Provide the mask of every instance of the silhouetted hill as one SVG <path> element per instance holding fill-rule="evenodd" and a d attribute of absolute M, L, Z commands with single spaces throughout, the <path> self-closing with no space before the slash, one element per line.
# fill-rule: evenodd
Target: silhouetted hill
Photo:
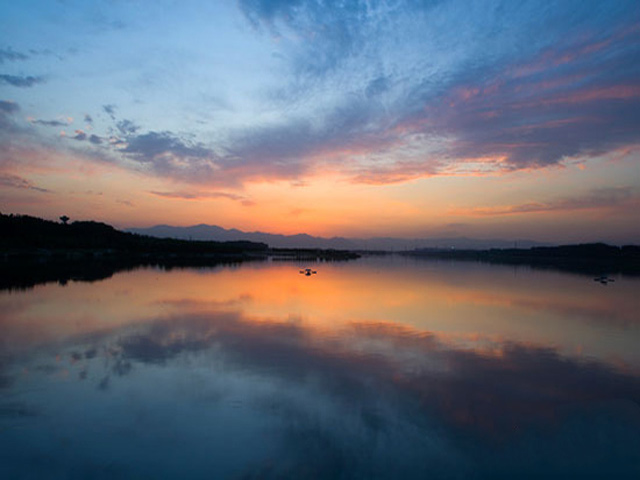
<path fill-rule="evenodd" d="M 243 240 L 266 243 L 273 248 L 312 248 L 346 250 L 373 250 L 396 251 L 412 250 L 418 248 L 442 248 L 475 249 L 502 248 L 512 247 L 515 243 L 521 247 L 538 246 L 542 243 L 526 240 L 475 239 L 463 237 L 408 239 L 389 237 L 355 238 L 334 237 L 330 238 L 317 237 L 306 234 L 287 235 L 273 234 L 261 232 L 246 232 L 236 229 L 226 229 L 213 225 L 200 224 L 195 226 L 181 227 L 165 225 L 159 225 L 148 228 L 131 228 L 127 231 L 162 238 L 167 238 L 222 241 Z"/>
<path fill-rule="evenodd" d="M 35 285 L 54 281 L 63 284 L 69 281 L 94 281 L 107 278 L 119 271 L 145 266 L 153 266 L 165 269 L 191 267 L 211 267 L 250 260 L 260 261 L 271 257 L 274 261 L 338 261 L 358 258 L 357 254 L 345 251 L 310 249 L 269 249 L 265 243 L 242 241 L 232 241 L 222 242 L 158 238 L 120 231 L 107 224 L 90 221 L 80 221 L 69 224 L 58 223 L 26 215 L 0 215 L 0 290 L 29 288 Z"/>
<path fill-rule="evenodd" d="M 191 241 L 172 239 L 162 239 L 120 231 L 107 224 L 91 221 L 77 221 L 70 224 L 58 223 L 25 215 L 8 215 L 0 214 L 0 248 L 5 252 L 17 252 L 37 249 L 54 251 L 65 250 L 108 250 L 132 254 L 237 254 L 264 251 L 269 247 L 265 244 L 245 241 L 224 242 L 206 241 Z"/>

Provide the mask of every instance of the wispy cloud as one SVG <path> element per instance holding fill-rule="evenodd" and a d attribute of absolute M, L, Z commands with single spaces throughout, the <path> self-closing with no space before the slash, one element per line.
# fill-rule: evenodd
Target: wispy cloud
<path fill-rule="evenodd" d="M 2 48 L 0 51 L 0 64 L 7 62 L 19 61 L 26 60 L 30 57 L 26 54 L 18 51 L 16 51 L 11 48 Z"/>
<path fill-rule="evenodd" d="M 634 113 L 640 109 L 640 74 L 635 66 L 640 62 L 640 31 L 629 27 L 637 13 L 628 3 L 615 10 L 564 5 L 549 13 L 527 2 L 519 12 L 507 3 L 498 3 L 478 13 L 474 25 L 451 14 L 468 8 L 456 1 L 417 6 L 411 2 L 366 2 L 325 8 L 317 1 L 273 2 L 247 0 L 240 3 L 250 23 L 282 41 L 294 73 L 292 81 L 275 97 L 299 104 L 320 93 L 334 106 L 321 108 L 304 117 L 247 132 L 246 138 L 239 137 L 230 147 L 247 169 L 260 158 L 273 159 L 295 175 L 312 170 L 317 161 L 325 162 L 336 153 L 357 150 L 358 155 L 346 155 L 348 170 L 355 170 L 353 180 L 374 183 L 398 182 L 435 174 L 482 174 L 522 169 L 544 167 L 560 163 L 568 156 L 599 154 L 640 140 L 640 118 Z M 517 30 L 505 32 L 500 9 L 519 25 Z M 518 51 L 511 48 L 505 38 L 522 39 Z M 455 25 L 455 35 L 446 29 L 453 18 L 463 20 Z M 438 46 L 447 45 L 447 58 L 439 58 Z M 418 55 L 418 44 L 432 64 Z M 576 32 L 567 36 L 563 21 Z M 460 45 L 466 39 L 473 40 L 474 45 Z M 300 101 L 295 92 L 305 92 Z M 533 35 L 543 30 L 547 36 Z"/>
<path fill-rule="evenodd" d="M 142 131 L 142 127 L 131 120 L 118 118 L 115 105 L 109 104 L 102 107 L 103 111 L 108 114 L 113 123 L 106 131 L 111 132 L 106 136 L 94 133 L 90 134 L 81 129 L 75 130 L 75 134 L 66 138 L 89 143 L 85 152 L 89 159 L 93 157 L 100 161 L 116 161 L 124 166 L 138 170 L 143 170 L 156 176 L 172 178 L 194 183 L 208 183 L 215 182 L 219 168 L 217 164 L 220 158 L 214 150 L 195 140 L 189 135 L 183 135 L 168 131 Z M 57 121 L 32 121 L 30 122 L 54 126 L 67 126 Z M 89 128 L 95 128 L 89 121 Z"/>
<path fill-rule="evenodd" d="M 110 116 L 112 120 L 115 120 L 115 116 L 116 106 L 113 104 L 102 105 L 102 110 Z"/>
<path fill-rule="evenodd" d="M 36 76 L 21 76 L 4 74 L 0 74 L 0 83 L 4 83 L 12 86 L 24 88 L 32 87 L 38 84 L 44 83 L 46 81 L 44 77 Z"/>
<path fill-rule="evenodd" d="M 2 133 L 10 133 L 16 130 L 17 128 L 15 121 L 16 114 L 20 111 L 20 107 L 16 102 L 3 100 L 0 103 L 0 141 L 2 140 Z M 2 145 L 0 142 L 0 148 L 1 150 Z"/>
<path fill-rule="evenodd" d="M 439 175 L 487 175 L 557 166 L 570 157 L 599 155 L 640 142 L 640 70 L 640 31 L 632 26 L 639 13 L 632 2 L 620 2 L 614 9 L 598 4 L 561 3 L 552 9 L 540 9 L 538 2 L 493 2 L 488 6 L 453 0 L 443 2 L 379 1 L 331 4 L 313 0 L 282 1 L 242 0 L 238 3 L 254 34 L 271 45 L 281 66 L 277 83 L 263 88 L 253 107 L 265 113 L 229 125 L 213 124 L 216 134 L 190 133 L 129 116 L 121 118 L 126 106 L 118 102 L 103 104 L 100 112 L 85 115 L 85 130 L 68 138 L 85 141 L 83 148 L 101 160 L 107 155 L 126 167 L 158 176 L 230 189 L 252 181 L 287 180 L 298 183 L 319 172 L 334 171 L 357 183 L 380 185 Z M 37 120 L 31 123 L 63 127 L 58 121 Z"/>
<path fill-rule="evenodd" d="M 580 210 L 603 209 L 617 208 L 624 204 L 634 200 L 639 203 L 640 197 L 630 186 L 625 187 L 603 188 L 594 190 L 582 196 L 574 197 L 561 198 L 545 202 L 530 202 L 521 204 L 513 205 L 490 207 L 475 207 L 467 209 L 456 210 L 450 213 L 467 215 L 494 216 L 517 214 L 559 212 Z"/>
<path fill-rule="evenodd" d="M 64 127 L 68 126 L 73 122 L 69 120 L 71 119 L 59 120 L 50 120 L 34 119 L 30 119 L 31 124 L 47 126 L 56 127 Z"/>
<path fill-rule="evenodd" d="M 10 101 L 6 101 L 2 100 L 1 102 L 0 100 L 0 112 L 2 112 L 2 114 L 13 114 L 17 113 L 20 109 L 18 104 L 14 102 Z"/>
<path fill-rule="evenodd" d="M 171 199 L 192 200 L 226 199 L 239 202 L 246 206 L 254 205 L 253 201 L 244 196 L 228 192 L 194 191 L 150 191 L 149 193 L 153 195 Z"/>
<path fill-rule="evenodd" d="M 136 133 L 141 128 L 132 121 L 127 119 L 123 119 L 116 122 L 116 127 L 119 133 L 124 136 L 136 134 Z"/>
<path fill-rule="evenodd" d="M 26 189 L 33 190 L 44 193 L 48 193 L 49 190 L 36 186 L 28 180 L 22 177 L 17 175 L 7 174 L 0 174 L 0 186 L 18 189 Z"/>

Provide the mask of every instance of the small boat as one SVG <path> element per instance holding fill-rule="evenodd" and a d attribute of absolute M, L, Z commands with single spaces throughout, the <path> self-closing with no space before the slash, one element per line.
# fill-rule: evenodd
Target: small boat
<path fill-rule="evenodd" d="M 615 279 L 609 277 L 605 275 L 600 275 L 602 276 L 596 277 L 593 280 L 600 283 L 604 285 L 607 285 L 608 283 L 615 282 Z"/>

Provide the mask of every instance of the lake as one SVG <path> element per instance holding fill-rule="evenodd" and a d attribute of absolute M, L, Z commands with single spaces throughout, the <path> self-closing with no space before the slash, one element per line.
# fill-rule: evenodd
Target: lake
<path fill-rule="evenodd" d="M 640 278 L 617 275 L 606 286 L 588 276 L 520 267 L 382 256 L 335 263 L 260 262 L 198 269 L 143 268 L 121 272 L 100 281 L 40 284 L 30 289 L 0 291 L 0 479 L 329 478 L 640 478 Z M 300 274 L 302 268 L 312 268 L 317 274 Z"/>

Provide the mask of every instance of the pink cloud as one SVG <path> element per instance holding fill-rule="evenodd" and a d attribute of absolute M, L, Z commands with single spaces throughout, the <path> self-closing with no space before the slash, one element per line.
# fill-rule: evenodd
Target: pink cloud
<path fill-rule="evenodd" d="M 579 210 L 589 210 L 614 209 L 631 204 L 640 204 L 640 195 L 630 187 L 610 188 L 597 189 L 583 196 L 562 198 L 545 202 L 531 202 L 522 204 L 490 207 L 475 207 L 464 209 L 455 209 L 451 213 L 459 215 L 484 216 L 499 216 L 517 214 L 560 212 L 565 212 Z"/>
<path fill-rule="evenodd" d="M 241 195 L 226 192 L 208 191 L 150 191 L 149 193 L 155 196 L 171 199 L 195 201 L 217 199 L 226 199 L 234 201 L 238 201 L 247 206 L 253 205 L 255 203 L 247 198 Z"/>
<path fill-rule="evenodd" d="M 623 100 L 640 98 L 640 85 L 617 85 L 605 87 L 593 87 L 570 93 L 566 95 L 561 95 L 548 99 L 542 100 L 543 103 L 550 104 L 575 103 L 582 103 L 598 101 L 615 100 Z"/>

